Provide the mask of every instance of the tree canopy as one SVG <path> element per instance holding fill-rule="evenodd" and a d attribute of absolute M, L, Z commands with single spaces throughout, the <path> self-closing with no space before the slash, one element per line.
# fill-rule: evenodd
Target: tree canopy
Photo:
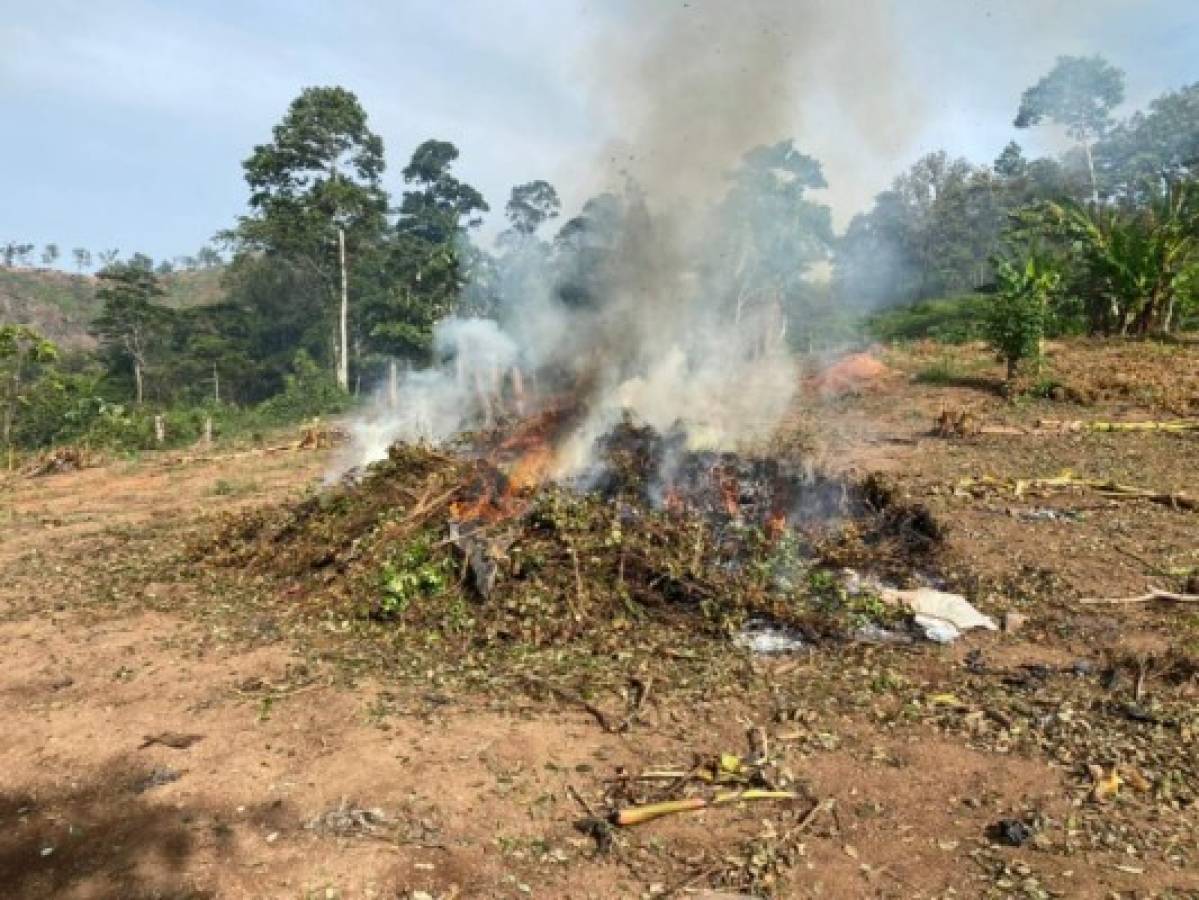
<path fill-rule="evenodd" d="M 255 147 L 252 155 L 242 164 L 250 191 L 249 205 L 255 214 L 242 219 L 234 235 L 244 246 L 312 261 L 315 265 L 329 266 L 337 226 L 358 239 L 373 237 L 381 231 L 388 201 L 379 181 L 385 168 L 383 141 L 368 127 L 366 114 L 353 93 L 340 87 L 309 87 L 292 102 L 282 121 L 273 128 L 273 141 Z"/>
<path fill-rule="evenodd" d="M 363 315 L 363 332 L 366 343 L 376 353 L 422 358 L 430 350 L 433 324 L 456 307 L 466 280 L 463 262 L 480 265 L 477 252 L 470 247 L 465 235 L 481 223 L 481 214 L 490 210 L 479 190 L 457 178 L 452 169 L 460 151 L 450 142 L 429 139 L 418 146 L 402 172 L 406 185 L 393 234 L 375 259 L 376 274 L 381 280 L 367 303 Z"/>
<path fill-rule="evenodd" d="M 1099 203 L 1099 188 L 1092 156 L 1091 145 L 1111 128 L 1113 112 L 1124 99 L 1124 72 L 1097 55 L 1088 57 L 1060 56 L 1052 70 L 1035 84 L 1024 91 L 1013 125 L 1020 129 L 1035 126 L 1047 120 L 1063 126 L 1069 135 L 1084 148 L 1088 165 L 1094 202 Z"/>

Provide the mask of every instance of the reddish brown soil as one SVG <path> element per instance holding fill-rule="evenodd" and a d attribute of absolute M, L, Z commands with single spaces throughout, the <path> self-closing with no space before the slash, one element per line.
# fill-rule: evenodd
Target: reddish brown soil
<path fill-rule="evenodd" d="M 549 697 L 469 692 L 376 667 L 339 620 L 299 620 L 276 613 L 280 597 L 250 611 L 190 570 L 184 556 L 168 580 L 154 559 L 208 524 L 209 514 L 293 497 L 319 484 L 327 453 L 240 454 L 177 466 L 154 458 L 43 478 L 0 481 L 0 896 L 21 898 L 252 897 L 639 897 L 737 887 L 714 860 L 743 856 L 748 841 L 767 855 L 810 806 L 746 805 L 668 818 L 622 833 L 607 856 L 572 825 L 584 813 L 572 790 L 593 805 L 618 766 L 687 765 L 695 755 L 746 751 L 747 729 L 765 727 L 775 757 L 813 799 L 837 801 L 814 815 L 773 877 L 776 894 L 789 897 L 1192 896 L 1199 894 L 1195 807 L 1128 792 L 1104 806 L 1090 798 L 1085 765 L 1135 762 L 1154 777 L 1153 747 L 1197 738 L 1163 725 L 1143 734 L 1104 718 L 1110 695 L 1095 678 L 1048 682 L 1052 690 L 1002 687 L 999 676 L 1029 664 L 1069 667 L 1077 661 L 1196 651 L 1199 619 L 1188 607 L 1080 608 L 1077 596 L 1136 594 L 1152 584 L 1182 587 L 1160 571 L 1199 565 L 1199 513 L 1075 492 L 1042 497 L 955 496 L 960 478 L 1053 476 L 1063 469 L 1162 490 L 1199 492 L 1199 434 L 982 435 L 948 440 L 927 435 L 941 408 L 968 409 L 979 422 L 1030 425 L 1038 419 L 1163 418 L 1180 400 L 1009 403 L 990 389 L 998 367 L 975 350 L 960 351 L 963 374 L 950 384 L 913 382 L 935 351 L 888 356 L 893 373 L 850 396 L 798 408 L 782 440 L 802 443 L 831 463 L 860 470 L 884 469 L 950 526 L 943 574 L 993 616 L 1014 609 L 1030 617 L 1019 633 L 971 635 L 951 648 L 820 648 L 796 661 L 755 661 L 729 648 L 720 679 L 697 691 L 686 666 L 658 659 L 654 696 L 626 735 L 607 734 L 587 712 Z M 1084 720 L 1077 756 L 1007 738 L 982 713 L 1018 701 L 1050 719 L 1068 706 Z M 375 833 L 339 835 L 312 825 L 341 804 L 382 811 L 387 823 Z M 985 830 L 999 819 L 1028 815 L 1045 821 L 1046 840 L 1016 849 L 993 844 Z M 1158 676 L 1147 681 L 1145 701 L 1195 707 L 1195 682 Z M 185 750 L 143 742 L 166 731 L 202 736 Z M 939 711 L 930 696 L 960 693 L 962 708 Z M 170 783 L 144 787 L 156 768 L 178 774 Z M 1042 508 L 1068 511 L 1077 518 L 1028 517 Z M 1086 368 L 1070 347 L 1060 349 L 1073 369 Z M 1112 756 L 1093 737 L 1112 733 Z M 617 708 L 616 694 L 601 692 L 603 706 Z M 966 670 L 977 650 L 987 667 Z"/>

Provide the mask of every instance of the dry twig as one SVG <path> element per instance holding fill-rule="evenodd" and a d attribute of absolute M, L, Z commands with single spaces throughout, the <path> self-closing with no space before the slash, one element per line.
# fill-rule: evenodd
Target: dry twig
<path fill-rule="evenodd" d="M 609 733 L 619 733 L 624 730 L 624 725 L 614 725 L 607 714 L 578 694 L 544 680 L 527 676 L 523 679 L 527 685 L 543 689 L 559 699 L 578 706 L 595 718 L 603 730 Z"/>
<path fill-rule="evenodd" d="M 1186 604 L 1199 603 L 1199 594 L 1186 594 L 1171 592 L 1156 588 L 1152 588 L 1148 593 L 1136 596 L 1115 598 L 1082 598 L 1077 602 L 1088 605 L 1129 605 L 1145 603 L 1159 600 L 1163 601 Z"/>

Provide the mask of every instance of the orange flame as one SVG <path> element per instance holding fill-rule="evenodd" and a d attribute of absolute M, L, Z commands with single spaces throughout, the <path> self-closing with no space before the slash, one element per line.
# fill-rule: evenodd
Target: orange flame
<path fill-rule="evenodd" d="M 472 499 L 456 501 L 450 508 L 454 518 L 460 521 L 498 521 L 518 515 L 528 508 L 528 495 L 552 476 L 555 454 L 551 434 L 561 426 L 562 412 L 553 410 L 529 418 L 518 424 L 514 430 L 495 445 L 480 464 L 480 484 Z"/>
<path fill-rule="evenodd" d="M 517 459 L 507 473 L 507 494 L 514 494 L 533 488 L 545 481 L 549 477 L 554 459 L 554 454 L 548 444 L 539 444 L 531 448 Z"/>
<path fill-rule="evenodd" d="M 733 519 L 741 518 L 740 499 L 740 485 L 735 473 L 727 469 L 719 468 L 712 472 L 717 483 L 726 513 Z"/>
<path fill-rule="evenodd" d="M 787 530 L 787 517 L 785 511 L 775 509 L 767 516 L 764 528 L 765 534 L 768 540 L 772 542 L 779 540 Z"/>

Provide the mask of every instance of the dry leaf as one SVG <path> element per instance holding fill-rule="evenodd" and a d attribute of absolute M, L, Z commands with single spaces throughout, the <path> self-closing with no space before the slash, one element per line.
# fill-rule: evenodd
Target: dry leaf
<path fill-rule="evenodd" d="M 1097 801 L 1104 801 L 1117 795 L 1124 780 L 1114 767 L 1110 773 L 1105 774 L 1103 768 L 1097 765 L 1090 765 L 1089 771 L 1094 782 L 1092 797 Z"/>

